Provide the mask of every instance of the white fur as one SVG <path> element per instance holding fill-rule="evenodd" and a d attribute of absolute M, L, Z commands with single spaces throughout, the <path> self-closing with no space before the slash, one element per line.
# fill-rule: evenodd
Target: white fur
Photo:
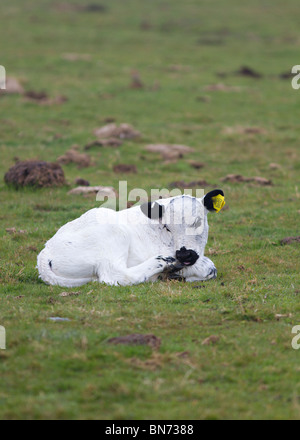
<path fill-rule="evenodd" d="M 177 273 L 188 281 L 204 280 L 216 277 L 216 269 L 211 260 L 204 256 L 204 251 L 208 235 L 207 210 L 203 205 L 203 199 L 198 199 L 188 196 L 179 196 L 174 198 L 158 200 L 157 203 L 165 207 L 165 212 L 162 219 L 152 220 L 145 216 L 139 206 L 118 212 L 104 208 L 95 208 L 88 211 L 79 218 L 68 223 L 59 229 L 57 233 L 46 243 L 45 247 L 38 256 L 37 265 L 41 279 L 48 284 L 69 287 L 79 286 L 92 281 L 102 282 L 111 285 L 129 285 L 141 283 L 147 281 L 155 281 L 161 273 L 172 269 L 175 263 L 175 252 L 184 246 L 197 252 L 199 258 L 193 266 L 185 267 Z M 199 217 L 201 226 L 197 230 L 192 225 Z M 165 223 L 170 231 L 165 228 Z"/>

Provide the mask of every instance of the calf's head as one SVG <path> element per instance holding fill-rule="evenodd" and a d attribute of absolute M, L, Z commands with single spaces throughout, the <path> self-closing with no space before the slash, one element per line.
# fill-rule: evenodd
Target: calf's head
<path fill-rule="evenodd" d="M 183 264 L 188 266 L 194 264 L 199 257 L 198 253 L 193 249 L 204 249 L 206 243 L 208 227 L 207 224 L 207 215 L 208 211 L 217 212 L 225 205 L 223 190 L 215 190 L 210 192 L 200 199 L 186 195 L 175 197 L 167 201 L 162 200 L 158 202 L 148 203 L 141 205 L 142 212 L 148 217 L 160 225 L 163 234 L 169 234 L 173 244 L 177 259 Z"/>

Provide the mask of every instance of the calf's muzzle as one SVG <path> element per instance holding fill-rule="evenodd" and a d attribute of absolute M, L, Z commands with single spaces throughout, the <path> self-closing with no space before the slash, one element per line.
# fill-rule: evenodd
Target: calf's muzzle
<path fill-rule="evenodd" d="M 181 249 L 176 251 L 176 258 L 179 262 L 185 266 L 192 266 L 198 260 L 199 256 L 195 251 L 190 249 L 185 249 L 187 248 L 183 247 Z"/>

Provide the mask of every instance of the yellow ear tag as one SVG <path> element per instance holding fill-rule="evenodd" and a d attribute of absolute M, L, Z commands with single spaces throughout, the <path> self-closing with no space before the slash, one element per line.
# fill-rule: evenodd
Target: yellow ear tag
<path fill-rule="evenodd" d="M 212 197 L 213 205 L 214 208 L 216 212 L 218 212 L 223 208 L 225 204 L 225 200 L 223 196 L 221 194 L 217 194 L 219 195 Z"/>

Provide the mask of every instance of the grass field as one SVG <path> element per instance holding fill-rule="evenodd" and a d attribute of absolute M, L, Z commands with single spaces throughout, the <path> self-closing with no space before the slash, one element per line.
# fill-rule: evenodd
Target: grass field
<path fill-rule="evenodd" d="M 300 419 L 300 351 L 292 348 L 292 326 L 300 324 L 299 243 L 280 245 L 281 238 L 299 235 L 300 204 L 299 117 L 300 91 L 292 88 L 290 79 L 280 77 L 299 62 L 298 0 L 251 1 L 185 0 L 110 0 L 98 1 L 1 0 L 0 64 L 6 67 L 7 76 L 18 78 L 26 91 L 45 91 L 52 99 L 63 94 L 68 100 L 62 104 L 42 105 L 18 95 L 0 95 L 0 202 L 0 324 L 6 328 L 7 350 L 0 350 L 0 419 Z M 210 233 L 206 252 L 218 269 L 218 279 L 206 283 L 161 282 L 128 287 L 111 287 L 94 283 L 74 289 L 47 286 L 40 281 L 35 267 L 37 254 L 59 227 L 99 204 L 94 197 L 68 196 L 76 177 L 88 179 L 92 185 L 118 186 L 119 180 L 127 180 L 129 188 L 168 188 L 171 182 L 205 180 L 210 184 L 205 190 L 221 187 L 225 191 L 227 209 L 209 217 Z M 139 139 L 125 141 L 120 148 L 101 147 L 88 150 L 94 164 L 79 170 L 74 163 L 63 167 L 70 186 L 54 189 L 30 189 L 16 190 L 5 185 L 3 175 L 14 163 L 14 158 L 54 161 L 76 143 L 84 153 L 84 146 L 95 139 L 93 130 L 106 124 L 107 118 L 131 124 L 143 134 Z M 158 155 L 145 151 L 145 145 L 154 143 L 173 143 L 191 146 L 196 150 L 175 162 L 165 163 Z M 159 348 L 107 344 L 109 338 L 133 333 L 151 333 L 162 340 Z M 272 181 L 272 185 L 263 186 L 252 182 L 233 183 L 220 181 L 228 174 L 263 177 Z M 119 163 L 136 165 L 137 174 L 116 174 L 112 168 Z M 143 88 L 131 88 L 132 71 L 138 71 Z M 191 160 L 204 162 L 205 166 L 199 170 L 190 166 Z M 69 318 L 67 322 L 50 322 L 49 317 Z M 243 66 L 250 68 L 250 76 L 240 73 Z M 62 298 L 61 292 L 77 292 Z M 16 228 L 16 233 L 7 233 L 6 228 Z"/>

